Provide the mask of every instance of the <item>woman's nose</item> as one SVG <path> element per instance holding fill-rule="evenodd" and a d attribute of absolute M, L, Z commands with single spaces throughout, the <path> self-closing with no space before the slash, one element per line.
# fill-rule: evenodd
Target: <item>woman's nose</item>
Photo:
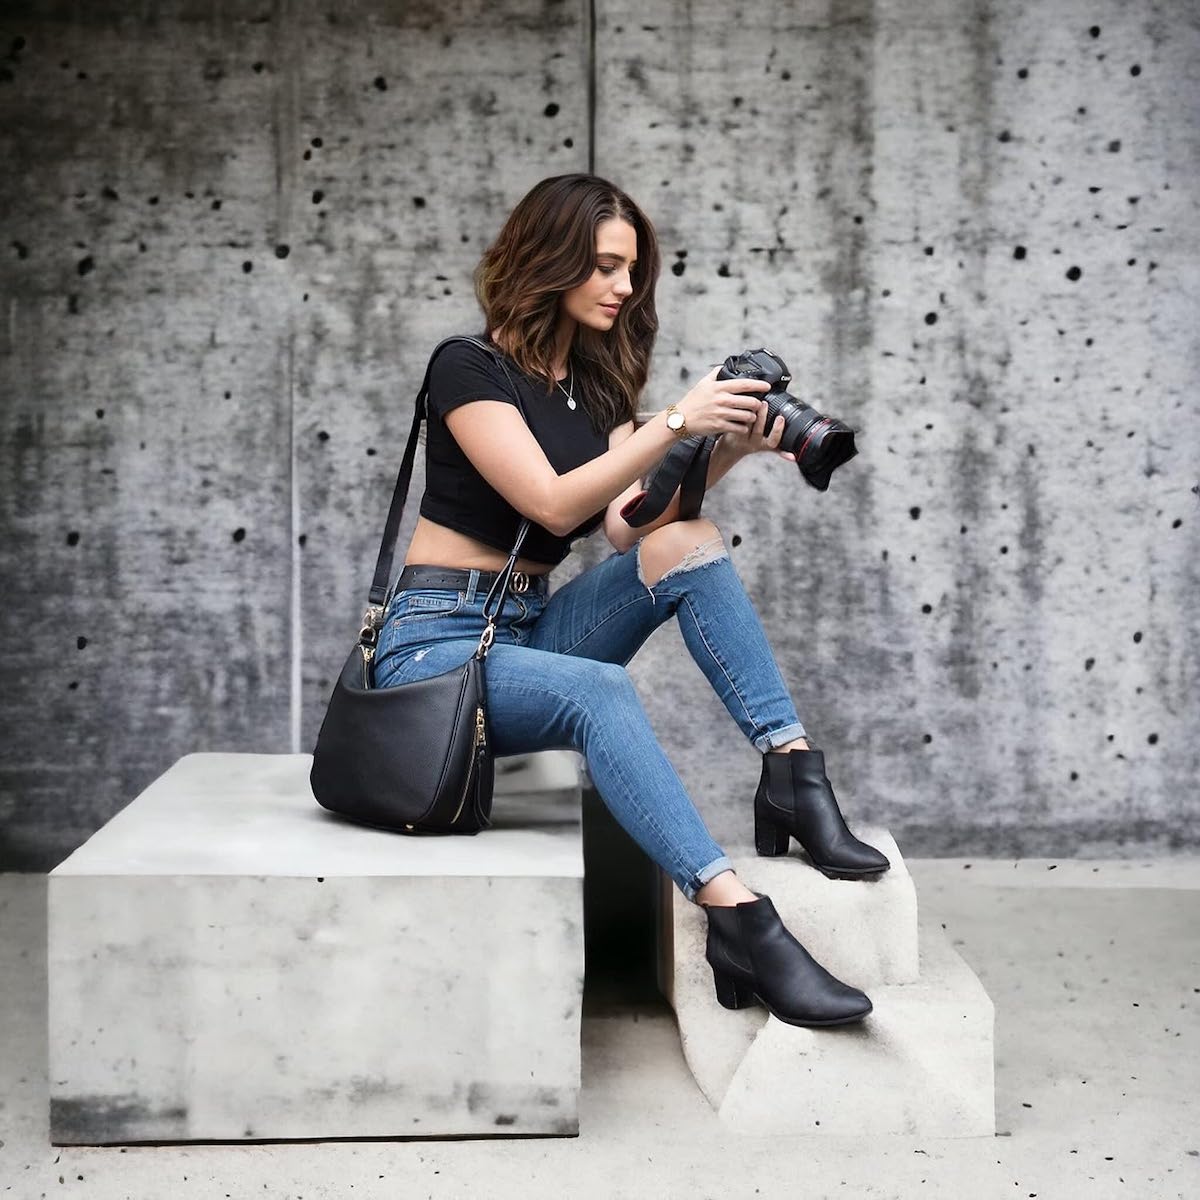
<path fill-rule="evenodd" d="M 621 296 L 627 296 L 632 294 L 633 288 L 632 282 L 629 275 L 624 275 L 614 286 L 614 291 Z"/>

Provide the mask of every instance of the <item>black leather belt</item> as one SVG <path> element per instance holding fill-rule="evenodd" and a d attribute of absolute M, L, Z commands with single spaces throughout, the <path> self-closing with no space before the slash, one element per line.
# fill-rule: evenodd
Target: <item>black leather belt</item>
<path fill-rule="evenodd" d="M 407 588 L 436 588 L 466 590 L 470 582 L 471 570 L 422 565 L 410 565 L 403 568 L 396 584 L 397 591 Z M 530 591 L 544 593 L 548 587 L 548 573 L 536 574 L 514 571 L 511 584 L 511 591 L 518 594 Z M 497 571 L 478 570 L 477 593 L 485 597 L 501 572 Z"/>

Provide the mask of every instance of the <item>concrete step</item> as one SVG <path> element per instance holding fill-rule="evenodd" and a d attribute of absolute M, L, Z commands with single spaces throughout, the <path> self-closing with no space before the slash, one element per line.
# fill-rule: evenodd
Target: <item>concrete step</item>
<path fill-rule="evenodd" d="M 829 1029 L 811 1029 L 783 1024 L 760 1007 L 727 1011 L 716 1001 L 712 973 L 703 955 L 708 921 L 669 884 L 662 893 L 665 935 L 660 944 L 660 970 L 677 1017 L 684 1055 L 697 1083 L 725 1124 L 748 1133 L 852 1135 L 912 1134 L 931 1137 L 982 1136 L 994 1134 L 993 1007 L 980 982 L 938 928 L 918 925 L 914 887 L 892 838 L 882 829 L 864 829 L 860 835 L 887 854 L 893 866 L 878 882 L 830 881 L 802 862 L 733 856 L 736 870 L 748 886 L 771 897 L 789 929 L 834 975 L 868 992 L 875 1008 L 862 1023 Z"/>
<path fill-rule="evenodd" d="M 493 828 L 476 837 L 411 838 L 342 822 L 316 805 L 308 785 L 309 755 L 196 754 L 183 758 L 50 874 L 48 883 L 51 1140 L 57 1143 L 576 1133 L 584 956 L 580 800 L 573 760 L 524 764 L 548 789 L 511 791 L 514 773 L 501 772 Z"/>

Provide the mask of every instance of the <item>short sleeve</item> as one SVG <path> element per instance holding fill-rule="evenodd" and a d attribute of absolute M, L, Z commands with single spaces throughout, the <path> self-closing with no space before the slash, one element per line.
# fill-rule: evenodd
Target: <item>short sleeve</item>
<path fill-rule="evenodd" d="M 495 400 L 519 407 L 519 403 L 501 369 L 489 352 L 470 341 L 454 341 L 437 353 L 431 368 L 428 397 L 429 410 L 443 420 L 448 413 L 463 404 L 476 400 Z"/>

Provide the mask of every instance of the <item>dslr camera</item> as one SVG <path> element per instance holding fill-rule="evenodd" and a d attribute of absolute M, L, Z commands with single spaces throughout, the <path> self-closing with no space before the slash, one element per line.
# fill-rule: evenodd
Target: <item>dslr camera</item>
<path fill-rule="evenodd" d="M 770 390 L 761 396 L 768 404 L 765 428 L 769 432 L 777 416 L 783 415 L 784 429 L 779 448 L 795 455 L 798 468 L 806 481 L 819 491 L 827 491 L 832 471 L 856 455 L 854 431 L 841 421 L 822 414 L 787 392 L 791 377 L 785 362 L 765 347 L 726 358 L 717 376 L 719 380 L 739 378 L 764 380 L 770 384 Z"/>

